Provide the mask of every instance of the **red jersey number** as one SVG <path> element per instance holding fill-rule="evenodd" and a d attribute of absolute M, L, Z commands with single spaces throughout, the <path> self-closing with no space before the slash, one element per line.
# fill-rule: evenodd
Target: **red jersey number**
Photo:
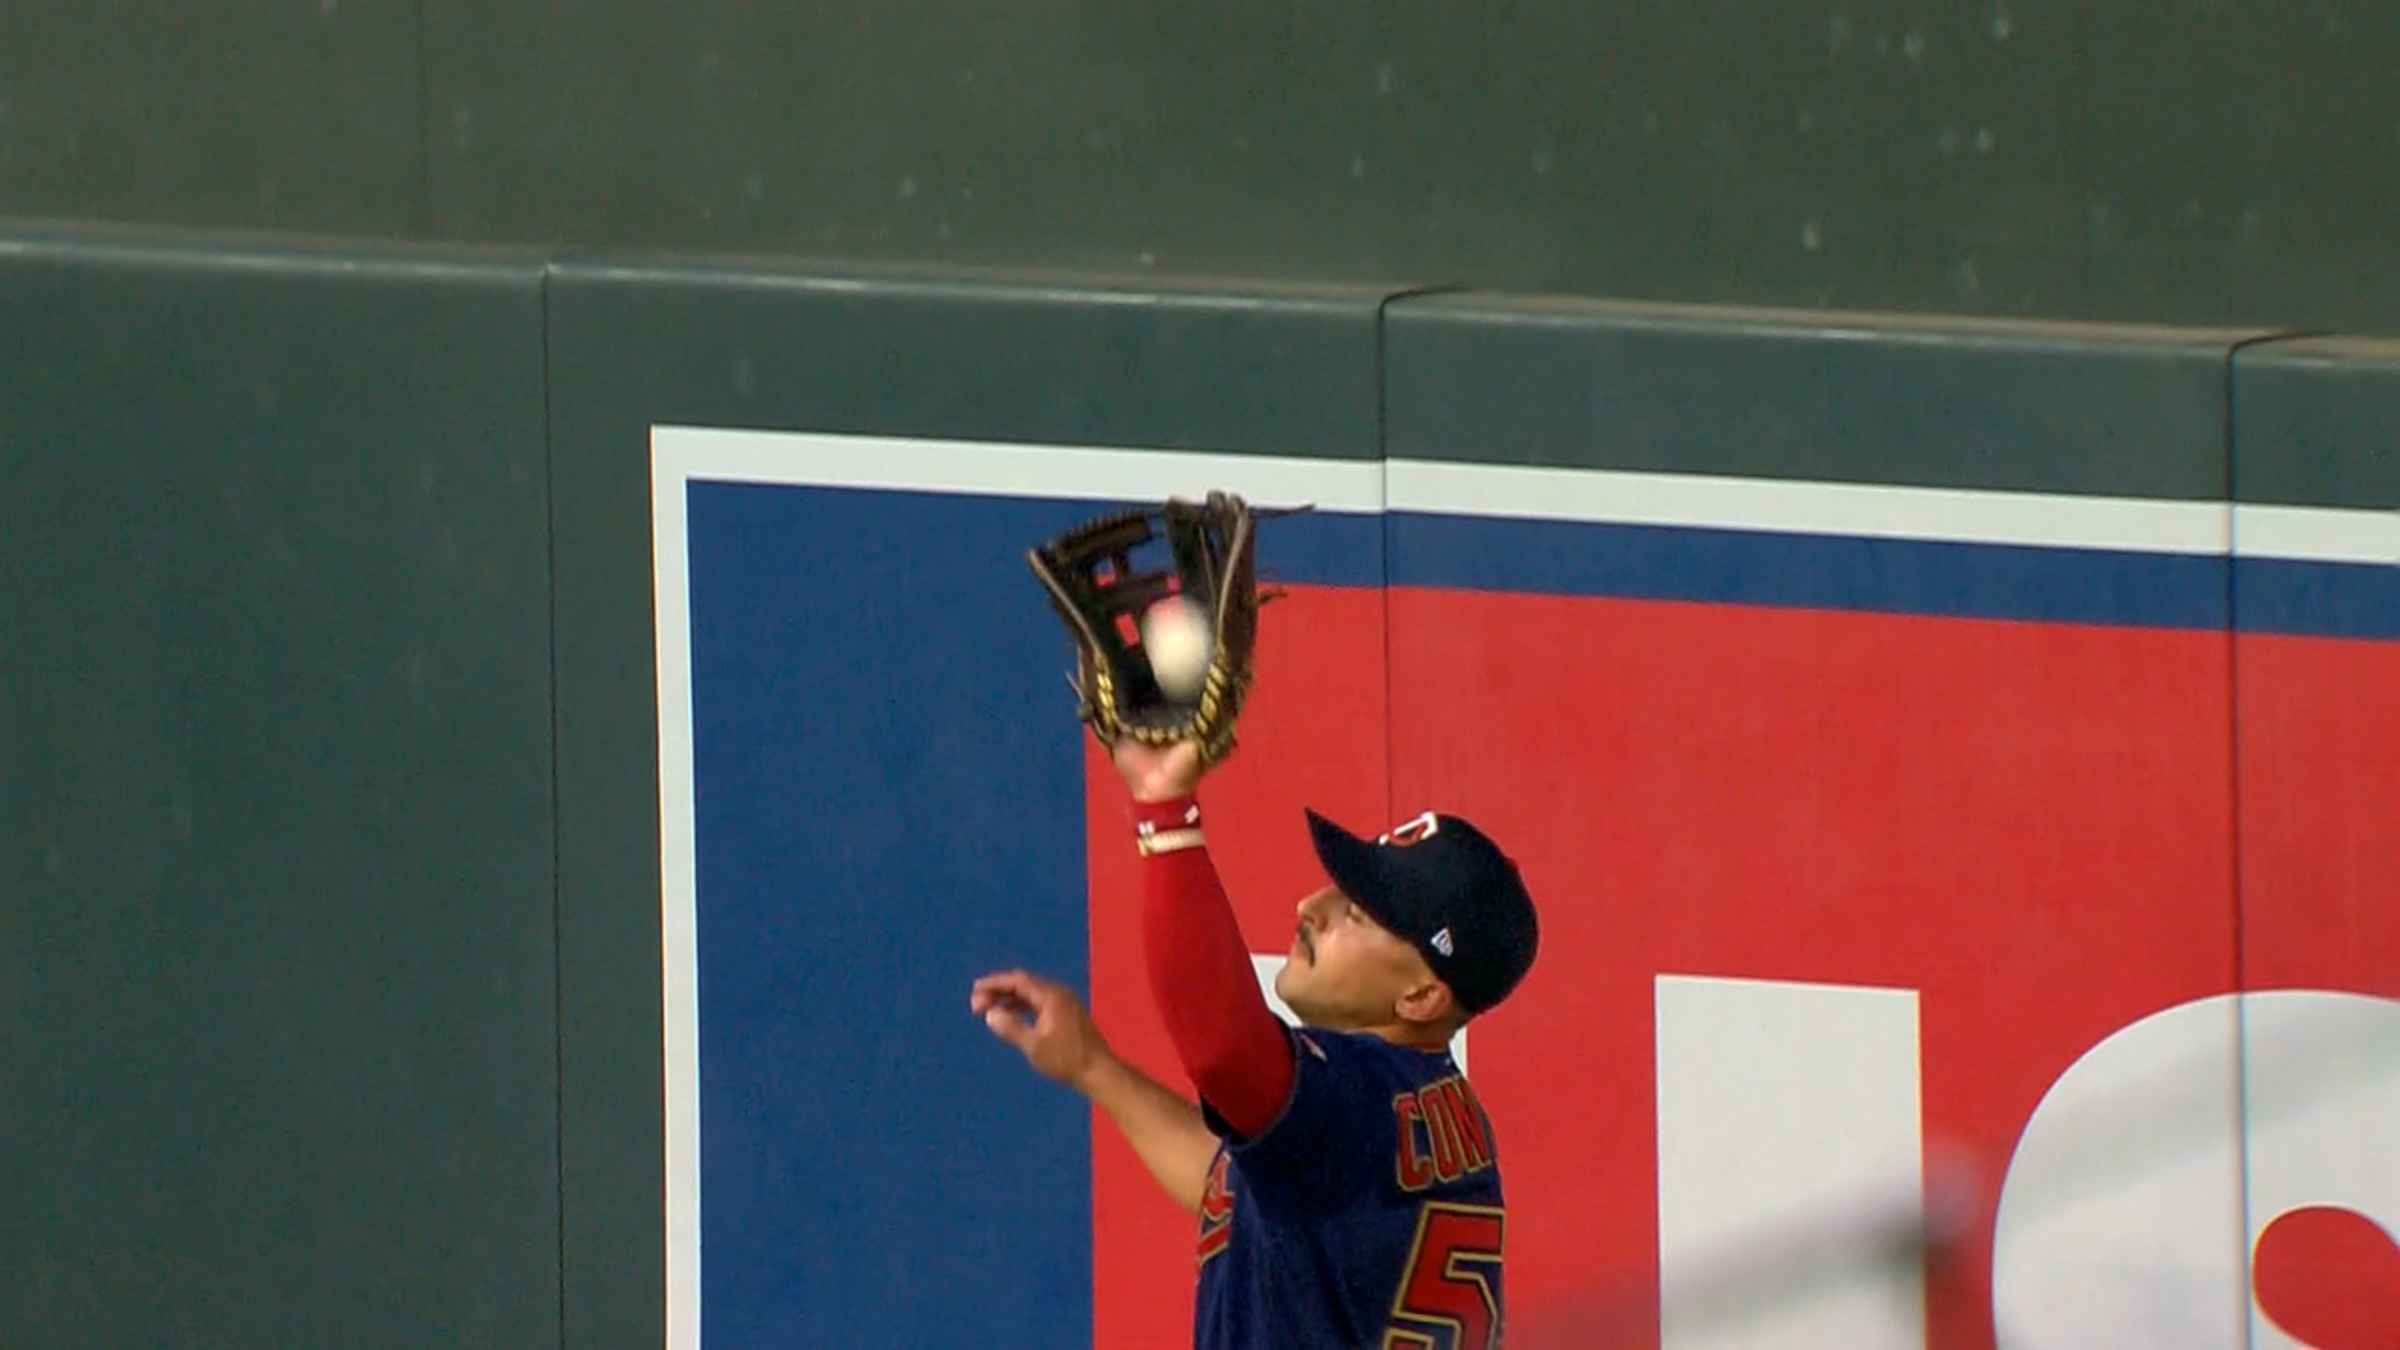
<path fill-rule="evenodd" d="M 1395 1298 L 1391 1323 L 1383 1338 L 1383 1350 L 1498 1350 L 1501 1326 L 1499 1299 L 1493 1281 L 1501 1264 L 1504 1211 L 1500 1208 L 1428 1201 L 1422 1207 L 1408 1265 Z"/>

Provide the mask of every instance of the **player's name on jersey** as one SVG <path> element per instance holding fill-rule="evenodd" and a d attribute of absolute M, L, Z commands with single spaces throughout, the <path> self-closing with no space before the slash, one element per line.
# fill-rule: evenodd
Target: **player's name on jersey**
<path fill-rule="evenodd" d="M 1494 1160 L 1487 1118 L 1463 1076 L 1453 1075 L 1392 1098 L 1398 1134 L 1397 1175 L 1401 1189 L 1418 1192 L 1438 1183 L 1448 1183 L 1491 1167 Z"/>

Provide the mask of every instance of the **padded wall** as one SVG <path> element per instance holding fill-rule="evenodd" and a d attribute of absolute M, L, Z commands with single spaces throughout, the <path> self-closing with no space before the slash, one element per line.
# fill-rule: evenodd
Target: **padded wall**
<path fill-rule="evenodd" d="M 1756 1314 L 1809 1343 L 1964 1345 L 2125 1337 L 2125 1309 L 2173 1308 L 2184 1344 L 2357 1333 L 2306 1319 L 2376 1305 L 2395 1186 L 2379 1143 L 2400 1106 L 2383 1065 L 2400 939 L 2380 842 L 2396 801 L 2400 360 L 2386 344 L 2221 331 L 1900 319 L 1345 289 L 439 257 L 20 235 L 0 250 L 0 455 L 17 485 L 0 520 L 10 659 L 0 665 L 0 818 L 11 919 L 0 1005 L 24 1053 L 0 1324 L 109 1342 L 654 1346 L 702 1309 L 709 1343 L 1172 1345 L 1188 1333 L 1190 1232 L 1107 1129 L 991 1040 L 963 1006 L 974 973 L 1022 963 L 1085 987 L 1123 1049 L 1175 1080 L 1144 982 L 1113 784 L 1066 714 L 1064 638 L 1041 619 L 1020 550 L 1103 503 L 1228 484 L 1317 511 L 1268 522 L 1261 566 L 1291 593 L 1268 612 L 1259 697 L 1211 799 L 1211 837 L 1254 949 L 1272 958 L 1313 870 L 1296 818 L 1307 803 L 1365 832 L 1432 805 L 1470 815 L 1518 853 L 1545 905 L 1544 956 L 1521 997 L 1472 1029 L 1469 1060 L 1509 1158 L 1512 1343 L 1757 1344 Z M 1707 1298 L 1727 1241 L 1896 1178 L 1973 1216 L 1950 1260 L 1836 1269 L 1796 1304 Z M 666 1125 L 688 1089 L 693 1186 L 683 1192 Z M 2094 1251 L 2148 1253 L 2103 1281 L 2067 1271 Z"/>
<path fill-rule="evenodd" d="M 8 1107 L 0 1113 L 0 1337 L 24 1345 L 555 1345 L 558 1335 L 549 603 L 538 266 L 323 252 L 285 253 L 19 236 L 0 245 L 0 608 L 8 624 L 0 670 L 1 1039 L 9 1045 Z"/>

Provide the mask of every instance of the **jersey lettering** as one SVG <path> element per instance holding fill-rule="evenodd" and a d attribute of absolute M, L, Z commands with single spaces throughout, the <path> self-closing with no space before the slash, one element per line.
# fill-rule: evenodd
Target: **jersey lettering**
<path fill-rule="evenodd" d="M 1436 1173 L 1444 1182 L 1453 1181 L 1465 1173 L 1465 1161 L 1457 1144 L 1454 1127 L 1437 1086 L 1421 1090 L 1418 1095 L 1431 1139 Z"/>
<path fill-rule="evenodd" d="M 1393 1098 L 1397 1144 L 1395 1181 L 1403 1191 L 1421 1191 L 1438 1182 L 1453 1182 L 1490 1167 L 1494 1163 L 1489 1131 L 1478 1103 L 1464 1079 L 1455 1075 Z"/>
<path fill-rule="evenodd" d="M 1466 1171 L 1473 1172 L 1488 1167 L 1494 1159 L 1488 1127 L 1479 1104 L 1463 1077 L 1451 1077 L 1437 1084 L 1445 1107 L 1453 1123 L 1466 1159 Z"/>
<path fill-rule="evenodd" d="M 1396 1182 L 1400 1189 L 1407 1192 L 1423 1191 L 1436 1181 L 1435 1166 L 1418 1144 L 1418 1130 L 1423 1122 L 1423 1109 L 1416 1093 L 1397 1094 L 1393 1100 L 1398 1147 L 1395 1152 Z"/>

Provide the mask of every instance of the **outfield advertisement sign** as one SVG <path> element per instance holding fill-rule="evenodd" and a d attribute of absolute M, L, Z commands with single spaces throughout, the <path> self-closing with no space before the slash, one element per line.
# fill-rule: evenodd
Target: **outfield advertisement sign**
<path fill-rule="evenodd" d="M 1288 594 L 1269 608 L 1242 749 L 1209 784 L 1212 847 L 1262 962 L 1284 952 L 1291 902 L 1317 883 L 1302 806 L 1370 834 L 1431 807 L 1470 815 L 1515 852 L 1543 909 L 1542 955 L 1518 997 L 1470 1030 L 1472 1076 L 1493 1117 L 1507 1189 L 1511 1344 L 1719 1346 L 2322 1345 L 2399 1321 L 2400 1153 L 2400 898 L 2388 857 L 2400 773 L 2400 526 L 2390 513 L 1405 461 L 1366 462 L 665 427 L 653 430 L 667 1047 L 669 1344 L 1175 1345 L 1188 1335 L 1195 1225 L 1152 1192 L 1137 1160 L 1079 1102 L 1031 1075 L 966 1012 L 973 975 L 1021 964 L 1086 987 L 1106 1029 L 1163 1077 L 1173 1065 L 1141 974 L 1132 863 L 1112 782 L 1071 719 L 1066 644 L 1020 559 L 1025 546 L 1108 504 L 1220 489 L 1315 510 L 1263 526 L 1260 570 Z"/>

